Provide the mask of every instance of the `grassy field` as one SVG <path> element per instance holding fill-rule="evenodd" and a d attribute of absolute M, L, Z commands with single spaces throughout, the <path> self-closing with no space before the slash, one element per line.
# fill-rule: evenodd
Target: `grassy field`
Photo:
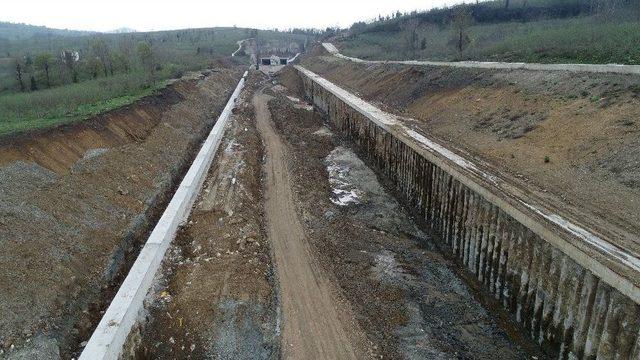
<path fill-rule="evenodd" d="M 167 85 L 168 81 L 159 81 L 154 85 L 148 86 L 146 76 L 139 74 L 122 74 L 111 77 L 98 79 L 30 93 L 17 93 L 0 96 L 0 136 L 72 123 L 83 120 L 104 112 L 130 104 L 141 98 L 152 94 Z"/>
<path fill-rule="evenodd" d="M 421 23 L 417 30 L 418 41 L 422 46 L 409 47 L 407 32 L 397 27 L 392 31 L 367 31 L 347 37 L 338 43 L 346 55 L 370 59 L 387 59 L 464 60 L 557 63 L 603 63 L 640 64 L 640 18 L 633 16 L 621 16 L 605 21 L 601 17 L 583 15 L 575 17 L 492 23 L 476 23 L 470 26 L 467 31 L 471 43 L 460 54 L 453 43 L 454 31 L 450 25 L 446 24 Z"/>

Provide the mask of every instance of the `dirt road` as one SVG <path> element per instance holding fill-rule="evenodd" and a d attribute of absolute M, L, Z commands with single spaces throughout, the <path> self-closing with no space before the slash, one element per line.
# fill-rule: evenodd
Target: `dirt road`
<path fill-rule="evenodd" d="M 274 130 L 267 104 L 269 96 L 259 93 L 254 97 L 253 101 L 256 111 L 258 129 L 264 140 L 266 151 L 265 213 L 267 226 L 267 235 L 274 252 L 279 281 L 283 321 L 282 340 L 283 358 L 288 359 L 352 359 L 361 358 L 356 339 L 363 333 L 350 321 L 349 310 L 342 307 L 341 302 L 335 300 L 335 293 L 329 280 L 312 258 L 302 225 L 297 215 L 288 171 L 285 161 L 285 148 L 281 140 Z"/>

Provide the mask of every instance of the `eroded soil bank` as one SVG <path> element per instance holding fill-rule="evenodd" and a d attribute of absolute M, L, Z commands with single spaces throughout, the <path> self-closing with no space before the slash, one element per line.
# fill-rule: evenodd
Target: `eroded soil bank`
<path fill-rule="evenodd" d="M 590 224 L 595 228 L 607 229 L 616 235 L 610 240 L 639 254 L 640 246 L 637 235 L 640 230 L 640 125 L 640 76 L 516 70 L 509 71 L 377 64 L 373 65 L 352 63 L 319 54 L 303 60 L 304 66 L 340 86 L 375 104 L 386 111 L 418 120 L 414 122 L 407 120 L 407 125 L 419 127 L 448 146 L 488 163 L 518 182 L 519 186 L 539 196 L 563 213 L 571 214 L 579 222 Z M 294 83 L 296 78 L 291 73 L 288 77 Z"/>
<path fill-rule="evenodd" d="M 136 250 L 171 194 L 173 188 L 190 163 L 201 141 L 211 128 L 242 73 L 242 69 L 219 62 L 212 70 L 203 75 L 179 82 L 157 96 L 74 127 L 67 127 L 34 136 L 32 140 L 12 139 L 1 149 L 3 161 L 0 167 L 0 305 L 0 350 L 6 356 L 20 358 L 54 358 L 59 355 L 66 359 L 76 355 L 82 341 L 87 339 L 121 274 L 127 257 L 135 256 Z"/>

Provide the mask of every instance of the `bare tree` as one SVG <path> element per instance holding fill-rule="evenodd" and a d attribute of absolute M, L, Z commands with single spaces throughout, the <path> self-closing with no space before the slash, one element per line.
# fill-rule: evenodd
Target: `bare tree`
<path fill-rule="evenodd" d="M 452 20 L 452 25 L 454 32 L 454 37 L 453 41 L 455 46 L 459 53 L 461 55 L 464 50 L 471 42 L 469 34 L 469 29 L 473 22 L 473 18 L 468 7 L 466 6 L 460 6 L 455 9 L 454 16 Z"/>
<path fill-rule="evenodd" d="M 103 67 L 105 77 L 108 76 L 108 69 L 113 76 L 113 69 L 111 63 L 110 51 L 108 46 L 105 40 L 101 37 L 96 37 L 91 40 L 91 48 L 92 52 L 100 61 Z"/>
<path fill-rule="evenodd" d="M 420 23 L 420 19 L 413 17 L 402 23 L 401 27 L 404 33 L 407 44 L 408 49 L 415 53 L 415 51 L 418 47 L 419 42 L 418 37 L 418 33 L 417 33 Z"/>
<path fill-rule="evenodd" d="M 596 19 L 600 21 L 605 22 L 611 21 L 614 16 L 620 5 L 618 0 L 591 0 L 590 6 L 592 15 L 594 15 Z"/>
<path fill-rule="evenodd" d="M 150 81 L 152 81 L 155 85 L 155 68 L 154 57 L 153 52 L 149 43 L 142 40 L 138 45 L 137 49 L 138 55 L 145 71 L 148 72 L 149 77 Z"/>
<path fill-rule="evenodd" d="M 49 88 L 51 87 L 50 76 L 50 70 L 52 58 L 52 54 L 44 52 L 38 55 L 35 59 L 35 65 L 38 70 L 44 72 L 47 86 Z"/>
<path fill-rule="evenodd" d="M 23 92 L 25 91 L 25 88 L 23 80 L 23 69 L 19 61 L 16 61 L 16 78 L 20 86 L 20 91 Z"/>
<path fill-rule="evenodd" d="M 76 51 L 70 50 L 63 50 L 61 57 L 62 62 L 61 71 L 61 77 L 66 78 L 65 74 L 70 74 L 73 82 L 77 82 L 77 73 L 75 67 L 76 62 L 79 60 L 79 55 Z"/>

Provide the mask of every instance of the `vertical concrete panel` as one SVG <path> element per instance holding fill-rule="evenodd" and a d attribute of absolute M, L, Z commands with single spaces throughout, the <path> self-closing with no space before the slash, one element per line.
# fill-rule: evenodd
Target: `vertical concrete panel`
<path fill-rule="evenodd" d="M 609 310 L 609 300 L 610 290 L 609 286 L 600 281 L 597 285 L 595 302 L 594 303 L 592 316 L 585 343 L 585 348 L 584 357 L 588 359 L 596 358 L 597 353 L 603 333 L 605 329 L 607 317 Z"/>

